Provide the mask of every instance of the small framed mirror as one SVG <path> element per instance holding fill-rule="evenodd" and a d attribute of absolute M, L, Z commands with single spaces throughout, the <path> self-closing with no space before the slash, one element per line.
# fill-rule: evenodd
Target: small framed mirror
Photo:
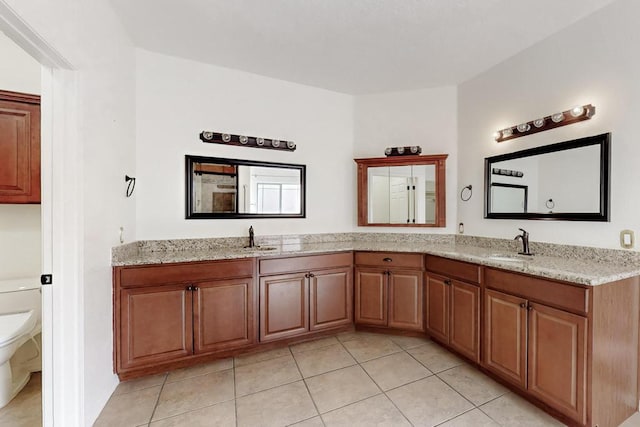
<path fill-rule="evenodd" d="M 533 219 L 595 221 L 609 221 L 610 151 L 610 133 L 598 135 L 491 157 L 485 159 L 485 218 L 506 219 Z"/>
<path fill-rule="evenodd" d="M 305 207 L 305 192 L 306 166 L 302 165 L 186 155 L 186 219 L 270 218 L 304 218 L 306 214 Z"/>
<path fill-rule="evenodd" d="M 427 227 L 444 227 L 446 223 L 445 194 L 445 162 L 448 155 L 409 155 L 396 157 L 354 159 L 358 166 L 358 226 Z"/>

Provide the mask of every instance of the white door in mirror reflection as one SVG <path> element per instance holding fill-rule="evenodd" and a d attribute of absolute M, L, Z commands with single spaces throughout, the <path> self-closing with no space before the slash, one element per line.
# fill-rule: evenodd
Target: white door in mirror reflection
<path fill-rule="evenodd" d="M 436 204 L 435 193 L 435 167 L 431 165 L 417 165 L 415 166 L 401 166 L 369 167 L 368 172 L 368 203 L 369 223 L 376 224 L 404 224 L 411 223 L 422 224 L 435 223 Z"/>
<path fill-rule="evenodd" d="M 491 186 L 491 211 L 494 213 L 527 213 L 528 195 L 528 186 L 494 183 Z"/>

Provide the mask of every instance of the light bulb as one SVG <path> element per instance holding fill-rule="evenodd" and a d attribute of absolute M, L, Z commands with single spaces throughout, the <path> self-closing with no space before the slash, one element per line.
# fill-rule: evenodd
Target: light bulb
<path fill-rule="evenodd" d="M 213 132 L 208 131 L 204 131 L 203 134 L 203 138 L 207 140 L 209 140 L 213 139 Z"/>
<path fill-rule="evenodd" d="M 388 147 L 385 150 L 385 155 L 389 156 L 389 154 L 390 156 L 392 152 L 392 148 Z"/>
<path fill-rule="evenodd" d="M 411 146 L 410 150 L 412 154 L 416 154 L 418 151 L 418 147 L 416 146 Z"/>
<path fill-rule="evenodd" d="M 295 142 L 293 141 L 287 141 L 287 148 L 290 149 L 294 149 L 296 146 Z"/>
<path fill-rule="evenodd" d="M 543 126 L 545 122 L 545 120 L 544 118 L 540 118 L 533 121 L 534 126 L 537 128 L 539 128 Z"/>
<path fill-rule="evenodd" d="M 242 134 L 239 138 L 239 142 L 242 144 L 247 144 L 248 141 L 248 137 L 243 135 Z"/>
<path fill-rule="evenodd" d="M 507 128 L 502 131 L 502 137 L 504 138 L 512 136 L 513 133 L 512 128 Z"/>
<path fill-rule="evenodd" d="M 564 113 L 560 112 L 561 113 L 556 113 L 551 116 L 551 118 L 554 123 L 558 123 L 564 120 Z"/>
<path fill-rule="evenodd" d="M 521 133 L 522 133 L 526 132 L 530 130 L 530 125 L 527 123 L 523 123 L 518 125 L 517 126 L 517 130 Z"/>
<path fill-rule="evenodd" d="M 225 142 L 229 142 L 231 139 L 231 135 L 229 134 L 222 134 L 222 140 Z"/>
<path fill-rule="evenodd" d="M 494 139 L 497 140 L 501 138 L 502 134 L 500 131 L 495 131 L 493 135 Z"/>
<path fill-rule="evenodd" d="M 404 152 L 404 147 L 397 147 L 397 150 L 398 154 L 403 154 Z"/>
<path fill-rule="evenodd" d="M 273 140 L 272 141 L 272 146 L 276 148 L 280 146 L 280 140 L 275 139 Z"/>
<path fill-rule="evenodd" d="M 264 138 L 259 137 L 259 138 L 256 139 L 256 144 L 259 146 L 263 146 L 265 142 Z"/>
<path fill-rule="evenodd" d="M 570 111 L 571 116 L 576 117 L 577 117 L 581 116 L 584 112 L 584 107 L 582 106 L 574 106 Z"/>

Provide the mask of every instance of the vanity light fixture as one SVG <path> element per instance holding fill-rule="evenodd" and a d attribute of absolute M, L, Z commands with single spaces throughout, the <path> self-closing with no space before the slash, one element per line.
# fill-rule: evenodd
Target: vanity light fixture
<path fill-rule="evenodd" d="M 260 137 L 255 137 L 243 135 L 238 135 L 208 131 L 202 131 L 199 136 L 202 141 L 206 143 L 217 143 L 221 144 L 259 148 L 274 149 L 285 151 L 295 151 L 296 145 L 294 141 L 285 141 L 277 139 L 268 139 Z"/>
<path fill-rule="evenodd" d="M 420 146 L 407 146 L 403 147 L 387 147 L 385 150 L 385 156 L 392 156 L 415 155 L 419 155 L 422 151 Z"/>
<path fill-rule="evenodd" d="M 540 132 L 590 119 L 595 115 L 596 110 L 592 103 L 580 106 L 575 106 L 568 110 L 560 112 L 541 118 L 526 122 L 500 130 L 496 131 L 493 138 L 498 142 L 502 142 L 508 140 Z"/>

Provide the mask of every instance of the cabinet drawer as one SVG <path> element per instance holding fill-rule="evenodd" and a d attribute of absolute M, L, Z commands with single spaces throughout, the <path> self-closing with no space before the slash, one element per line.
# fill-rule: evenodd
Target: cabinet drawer
<path fill-rule="evenodd" d="M 580 314 L 586 314 L 588 311 L 589 295 L 590 291 L 587 289 L 545 279 L 489 268 L 485 268 L 484 280 L 487 287 L 523 297 L 529 299 L 547 304 L 551 306 L 563 309 Z"/>
<path fill-rule="evenodd" d="M 260 275 L 280 274 L 285 273 L 307 271 L 348 266 L 352 266 L 353 256 L 352 252 L 342 252 L 337 253 L 318 255 L 279 258 L 259 259 L 259 271 Z"/>
<path fill-rule="evenodd" d="M 475 283 L 480 283 L 480 266 L 475 264 L 434 256 L 426 255 L 426 270 L 440 274 L 448 277 L 452 277 Z"/>
<path fill-rule="evenodd" d="M 191 283 L 203 280 L 222 279 L 245 277 L 253 276 L 254 264 L 254 258 L 245 258 L 243 259 L 216 261 L 199 263 L 195 262 L 178 264 L 155 265 L 128 267 L 116 267 L 116 280 L 119 277 L 121 287 L 129 287 L 148 286 L 167 283 Z"/>
<path fill-rule="evenodd" d="M 371 252 L 356 252 L 355 257 L 355 262 L 357 265 L 361 265 L 385 267 L 398 267 L 422 269 L 424 264 L 424 256 L 421 254 L 397 253 Z"/>

